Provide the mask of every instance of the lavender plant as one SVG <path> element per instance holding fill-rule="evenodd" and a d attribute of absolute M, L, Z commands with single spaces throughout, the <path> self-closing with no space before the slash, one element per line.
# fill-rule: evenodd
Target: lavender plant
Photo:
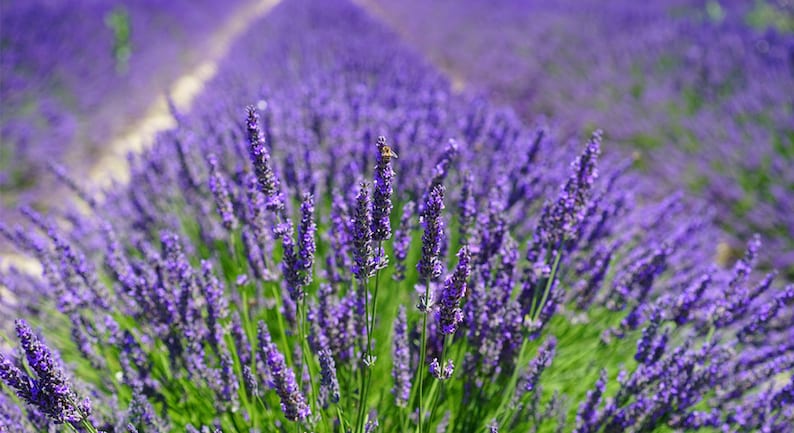
<path fill-rule="evenodd" d="M 605 125 L 611 141 L 622 146 L 626 155 L 636 154 L 638 165 L 671 189 L 686 187 L 714 204 L 716 222 L 736 236 L 723 239 L 723 264 L 728 267 L 740 255 L 742 242 L 758 231 L 768 238 L 763 260 L 794 278 L 794 223 L 790 197 L 794 182 L 790 168 L 794 163 L 794 107 L 789 96 L 794 90 L 790 2 L 764 1 L 713 1 L 667 0 L 654 2 L 565 0 L 500 2 L 500 8 L 487 1 L 472 0 L 438 2 L 406 1 L 402 2 L 374 1 L 384 18 L 465 87 L 486 93 L 491 99 L 509 104 L 526 120 L 548 115 L 564 134 Z"/>
<path fill-rule="evenodd" d="M 319 3 L 299 0 L 280 4 L 236 45 L 192 112 L 181 115 L 178 127 L 159 136 L 151 149 L 130 158 L 131 182 L 109 188 L 92 206 L 43 215 L 25 207 L 25 225 L 0 227 L 1 235 L 42 264 L 40 277 L 10 268 L 0 280 L 13 296 L 0 298 L 4 330 L 13 316 L 21 318 L 1 357 L 0 426 L 11 431 L 145 432 L 176 431 L 448 432 L 789 431 L 794 419 L 792 396 L 794 290 L 755 270 L 761 239 L 751 239 L 744 257 L 728 270 L 712 266 L 717 230 L 703 206 L 678 193 L 659 199 L 596 132 L 584 141 L 558 139 L 548 127 L 528 128 L 511 113 L 451 91 L 449 82 L 358 8 L 342 0 Z"/>

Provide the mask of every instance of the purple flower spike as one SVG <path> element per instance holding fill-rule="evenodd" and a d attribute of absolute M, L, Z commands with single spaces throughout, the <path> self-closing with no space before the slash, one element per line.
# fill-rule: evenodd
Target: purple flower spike
<path fill-rule="evenodd" d="M 412 228 L 411 223 L 415 208 L 414 202 L 408 200 L 403 207 L 402 215 L 400 220 L 400 224 L 395 234 L 395 238 L 393 242 L 395 261 L 395 270 L 392 278 L 399 282 L 404 279 L 406 270 L 405 263 L 410 245 Z"/>
<path fill-rule="evenodd" d="M 289 296 L 293 303 L 298 303 L 303 300 L 305 294 L 299 261 L 298 253 L 296 253 L 295 242 L 293 238 L 294 230 L 291 222 L 281 224 L 281 235 L 283 255 L 281 266 L 282 272 Z"/>
<path fill-rule="evenodd" d="M 468 246 L 464 246 L 460 250 L 458 254 L 459 261 L 454 273 L 448 277 L 444 284 L 441 294 L 437 315 L 441 329 L 442 334 L 454 334 L 463 318 L 463 313 L 459 306 L 460 302 L 466 294 L 467 288 L 467 283 L 471 270 L 470 255 Z"/>
<path fill-rule="evenodd" d="M 52 353 L 49 348 L 43 344 L 24 320 L 16 320 L 15 326 L 18 339 L 28 365 L 36 377 L 30 377 L 7 358 L 0 353 L 0 378 L 6 385 L 15 390 L 19 398 L 25 401 L 50 418 L 56 423 L 74 423 L 79 422 L 89 415 L 90 403 L 77 405 L 80 400 L 69 384 L 59 362 Z"/>
<path fill-rule="evenodd" d="M 298 230 L 298 253 L 297 266 L 300 272 L 300 282 L 302 286 L 306 286 L 310 284 L 312 280 L 312 271 L 316 249 L 315 237 L 316 227 L 314 220 L 314 200 L 312 195 L 307 193 L 303 196 L 303 201 L 301 205 L 301 221 Z"/>
<path fill-rule="evenodd" d="M 522 387 L 524 392 L 531 392 L 535 391 L 538 382 L 543 371 L 550 366 L 555 355 L 557 340 L 552 336 L 550 336 L 539 349 L 536 357 L 531 361 L 525 374 Z"/>
<path fill-rule="evenodd" d="M 234 230 L 237 226 L 237 218 L 235 217 L 227 182 L 219 170 L 217 158 L 214 154 L 210 154 L 207 160 L 210 167 L 209 188 L 215 199 L 218 215 L 221 217 L 223 226 L 229 231 Z"/>
<path fill-rule="evenodd" d="M 602 134 L 600 130 L 594 132 L 583 153 L 571 163 L 570 169 L 571 173 L 555 201 L 544 206 L 540 222 L 537 228 L 536 240 L 551 248 L 556 248 L 562 241 L 575 239 L 581 225 L 585 218 L 591 190 L 598 173 L 596 166 L 597 160 L 600 153 L 600 146 L 602 139 Z"/>
<path fill-rule="evenodd" d="M 283 194 L 280 189 L 280 185 L 271 165 L 269 153 L 265 146 L 264 138 L 260 130 L 258 113 L 252 105 L 246 108 L 247 114 L 247 119 L 246 123 L 249 146 L 249 154 L 259 186 L 260 190 L 265 196 L 267 200 L 267 208 L 273 212 L 282 213 L 284 210 L 284 199 Z"/>
<path fill-rule="evenodd" d="M 297 384 L 293 370 L 287 366 L 284 356 L 272 341 L 268 330 L 264 322 L 260 321 L 258 327 L 259 350 L 263 360 L 267 364 L 273 383 L 272 385 L 281 400 L 281 408 L 286 418 L 291 421 L 297 421 L 307 419 L 311 414 L 311 410 L 306 401 Z"/>
<path fill-rule="evenodd" d="M 597 430 L 598 426 L 595 420 L 598 407 L 606 388 L 606 381 L 607 379 L 606 370 L 602 370 L 593 390 L 588 391 L 586 398 L 580 405 L 576 417 L 576 427 L 574 432 L 579 433 L 591 433 Z"/>
<path fill-rule="evenodd" d="M 398 407 L 406 407 L 410 396 L 411 388 L 411 378 L 412 378 L 410 362 L 411 357 L 408 336 L 406 312 L 404 306 L 400 306 L 394 328 L 393 351 L 393 367 L 392 374 L 394 382 L 394 388 L 391 390 L 395 397 L 395 402 Z"/>
<path fill-rule="evenodd" d="M 393 208 L 391 197 L 393 192 L 392 181 L 394 174 L 392 166 L 391 159 L 394 155 L 384 136 L 379 136 L 377 142 L 378 152 L 374 174 L 372 220 L 372 237 L 374 241 L 379 241 L 391 238 L 390 216 Z"/>
<path fill-rule="evenodd" d="M 335 364 L 332 353 L 326 349 L 322 349 L 319 354 L 319 358 L 321 369 L 320 391 L 321 395 L 321 400 L 326 407 L 332 403 L 334 404 L 339 402 L 340 398 L 340 391 Z"/>
<path fill-rule="evenodd" d="M 422 280 L 433 280 L 438 278 L 442 272 L 442 264 L 439 257 L 441 249 L 441 240 L 443 236 L 443 222 L 441 218 L 441 210 L 444 209 L 444 195 L 445 189 L 443 185 L 439 184 L 433 186 L 428 196 L 420 221 L 424 228 L 424 232 L 422 238 L 422 253 L 421 258 L 417 265 L 417 269 Z"/>
<path fill-rule="evenodd" d="M 352 234 L 354 265 L 352 272 L 359 281 L 364 282 L 374 273 L 374 261 L 372 243 L 372 215 L 371 211 L 369 189 L 366 182 L 362 182 L 356 199 L 356 205 L 353 216 L 353 227 Z"/>
<path fill-rule="evenodd" d="M 432 375 L 437 379 L 442 381 L 451 378 L 454 371 L 454 365 L 452 360 L 447 360 L 442 368 L 437 358 L 434 358 L 431 362 L 429 366 L 429 370 Z"/>

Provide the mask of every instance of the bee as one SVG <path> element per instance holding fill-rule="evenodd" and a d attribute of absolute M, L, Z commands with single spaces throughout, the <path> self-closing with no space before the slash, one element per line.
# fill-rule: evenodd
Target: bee
<path fill-rule="evenodd" d="M 387 144 L 385 137 L 381 136 L 378 139 L 377 144 L 381 154 L 382 159 L 386 163 L 390 162 L 391 158 L 397 159 L 398 157 L 397 153 Z"/>
<path fill-rule="evenodd" d="M 398 158 L 398 154 L 388 145 L 383 145 L 380 150 L 382 158 L 383 158 L 384 162 L 390 162 L 391 158 L 397 159 Z"/>

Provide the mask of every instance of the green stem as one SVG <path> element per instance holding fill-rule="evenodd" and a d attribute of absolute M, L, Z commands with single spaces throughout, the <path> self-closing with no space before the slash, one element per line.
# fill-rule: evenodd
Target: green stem
<path fill-rule="evenodd" d="M 377 307 L 377 296 L 378 296 L 381 267 L 378 265 L 375 275 L 375 284 L 371 310 L 369 304 L 369 296 L 366 281 L 364 285 L 365 289 L 365 322 L 367 343 L 366 347 L 364 371 L 363 372 L 361 402 L 359 410 L 359 419 L 357 423 L 357 431 L 363 431 L 365 423 L 364 418 L 366 415 L 366 406 L 372 378 L 372 369 L 375 358 L 373 355 L 372 336 L 374 330 Z M 382 240 L 378 240 L 377 254 L 382 261 L 385 257 L 381 256 L 382 248 Z"/>
<path fill-rule="evenodd" d="M 302 351 L 303 361 L 309 373 L 310 390 L 312 394 L 309 399 L 309 405 L 316 403 L 316 399 L 319 394 L 318 393 L 315 381 L 313 380 L 314 376 L 311 360 L 309 355 L 310 351 L 308 344 L 306 329 L 307 324 L 306 311 L 306 296 L 304 296 L 298 307 L 299 309 L 299 336 L 302 346 Z M 323 418 L 322 411 L 318 411 L 320 417 Z M 301 378 L 302 378 L 302 372 L 298 372 Z"/>
<path fill-rule="evenodd" d="M 556 277 L 556 273 L 558 268 L 561 256 L 562 255 L 559 250 L 556 254 L 550 275 L 546 283 L 543 294 L 540 301 L 537 305 L 533 303 L 531 307 L 530 313 L 530 317 L 534 323 L 535 321 L 542 311 L 544 305 L 547 300 L 551 290 L 551 288 Z"/>
<path fill-rule="evenodd" d="M 274 298 L 276 302 L 276 315 L 279 327 L 280 333 L 284 346 L 288 350 L 285 350 L 285 355 L 290 366 L 295 364 L 292 363 L 292 354 L 290 349 L 289 351 L 289 344 L 286 333 L 286 329 L 281 312 L 282 308 L 282 300 L 280 294 L 279 294 L 277 285 L 274 283 L 272 284 L 273 294 Z"/>
<path fill-rule="evenodd" d="M 73 401 L 72 403 L 77 410 L 81 417 L 80 424 L 82 427 L 90 433 L 97 433 L 98 431 L 88 419 L 88 415 L 84 413 Z M 67 423 L 77 431 L 72 422 Z"/>
<path fill-rule="evenodd" d="M 358 283 L 363 286 L 363 290 L 362 290 L 365 303 L 365 331 L 367 340 L 364 349 L 365 352 L 362 357 L 360 395 L 357 419 L 355 432 L 359 433 L 363 431 L 366 401 L 366 395 L 368 369 L 365 362 L 371 342 L 368 330 L 369 328 L 369 301 L 368 303 L 369 294 L 367 285 L 368 279 L 363 280 Z"/>
<path fill-rule="evenodd" d="M 420 357 L 417 369 L 418 385 L 417 394 L 418 396 L 419 410 L 417 426 L 417 432 L 421 433 L 423 429 L 423 384 L 426 359 L 427 325 L 428 317 L 430 290 L 431 283 L 429 278 L 426 283 L 425 297 L 424 300 L 423 322 L 420 347 Z"/>

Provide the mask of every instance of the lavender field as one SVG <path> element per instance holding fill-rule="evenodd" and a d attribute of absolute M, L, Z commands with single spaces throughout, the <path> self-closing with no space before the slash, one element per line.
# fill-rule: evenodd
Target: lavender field
<path fill-rule="evenodd" d="M 0 2 L 0 432 L 247 432 L 483 432 L 794 432 L 794 5 L 783 0 L 561 1 L 408 0 L 60 1 Z"/>

